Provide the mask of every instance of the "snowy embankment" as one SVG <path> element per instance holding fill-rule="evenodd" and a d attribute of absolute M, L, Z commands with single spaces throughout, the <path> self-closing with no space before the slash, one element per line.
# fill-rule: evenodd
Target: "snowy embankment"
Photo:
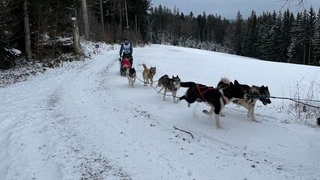
<path fill-rule="evenodd" d="M 319 167 L 320 131 L 313 121 L 306 123 L 296 120 L 296 115 L 290 109 L 292 101 L 272 99 L 272 104 L 264 106 L 258 101 L 256 109 L 256 116 L 260 123 L 256 123 L 249 120 L 244 109 L 231 104 L 223 110 L 225 117 L 221 117 L 222 129 L 217 129 L 211 118 L 201 112 L 208 107 L 204 104 L 193 104 L 189 109 L 186 102 L 172 103 L 172 97 L 168 96 L 166 101 L 162 101 L 162 95 L 150 86 L 145 87 L 141 81 L 142 63 L 157 67 L 156 81 L 162 74 L 179 75 L 182 81 L 193 81 L 204 84 L 215 86 L 221 77 L 227 77 L 231 80 L 237 79 L 241 83 L 259 85 L 268 85 L 271 95 L 289 97 L 295 95 L 298 81 L 300 95 L 307 91 L 310 81 L 319 80 L 320 67 L 314 67 L 267 62 L 225 54 L 170 46 L 153 45 L 134 49 L 134 65 L 137 71 L 138 79 L 134 87 L 129 86 L 126 78 L 119 75 L 118 48 L 112 49 L 103 45 L 100 53 L 83 62 L 66 63 L 60 69 L 51 69 L 26 81 L 14 84 L 0 89 L 0 162 L 0 179 L 158 179 L 316 179 L 320 177 Z M 194 139 L 188 134 L 174 129 L 173 125 L 193 134 Z M 186 89 L 182 88 L 177 93 L 182 96 Z"/>

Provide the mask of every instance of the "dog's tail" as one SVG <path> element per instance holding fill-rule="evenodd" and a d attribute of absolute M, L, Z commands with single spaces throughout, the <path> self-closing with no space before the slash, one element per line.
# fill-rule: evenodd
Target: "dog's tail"
<path fill-rule="evenodd" d="M 228 78 L 225 77 L 221 78 L 222 79 L 218 82 L 217 87 L 217 88 L 222 89 L 228 87 L 230 83 L 230 80 Z"/>
<path fill-rule="evenodd" d="M 180 82 L 180 86 L 183 87 L 192 87 L 196 85 L 196 83 L 194 82 Z"/>
<path fill-rule="evenodd" d="M 143 63 L 142 65 L 144 69 L 148 69 L 147 68 L 146 64 Z"/>
<path fill-rule="evenodd" d="M 222 77 L 220 81 L 226 84 L 230 84 L 231 81 L 227 78 L 226 77 Z"/>

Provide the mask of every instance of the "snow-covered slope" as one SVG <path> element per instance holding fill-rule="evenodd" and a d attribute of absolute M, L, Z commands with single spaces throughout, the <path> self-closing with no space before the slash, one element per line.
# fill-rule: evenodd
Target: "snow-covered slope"
<path fill-rule="evenodd" d="M 320 163 L 320 131 L 313 121 L 303 122 L 297 118 L 296 113 L 291 111 L 292 102 L 287 100 L 272 99 L 272 104 L 264 106 L 258 101 L 256 111 L 256 116 L 260 123 L 253 122 L 248 119 L 244 108 L 229 104 L 223 111 L 225 116 L 220 118 L 223 129 L 217 129 L 213 120 L 201 112 L 208 106 L 200 103 L 192 104 L 189 109 L 186 102 L 173 103 L 172 97 L 168 96 L 166 101 L 162 101 L 162 94 L 158 94 L 156 89 L 150 86 L 144 87 L 142 81 L 142 63 L 157 68 L 156 80 L 164 74 L 179 75 L 182 81 L 193 81 L 204 84 L 215 86 L 222 76 L 232 80 L 236 79 L 241 83 L 252 85 L 268 85 L 272 96 L 291 97 L 298 93 L 302 97 L 310 92 L 310 82 L 319 82 L 320 67 L 316 67 L 266 62 L 238 56 L 199 50 L 159 45 L 151 45 L 134 49 L 134 65 L 137 71 L 138 79 L 134 87 L 129 86 L 126 78 L 119 75 L 118 48 L 108 48 L 103 46 L 101 53 L 84 62 L 76 62 L 65 64 L 62 68 L 49 70 L 26 81 L 14 84 L 0 89 L 0 179 L 99 179 L 198 179 L 318 179 L 320 175 L 319 167 Z M 189 132 L 194 136 L 175 129 L 174 126 Z M 178 91 L 179 96 L 183 95 L 186 89 L 182 88 Z M 316 96 L 320 92 L 313 92 Z"/>

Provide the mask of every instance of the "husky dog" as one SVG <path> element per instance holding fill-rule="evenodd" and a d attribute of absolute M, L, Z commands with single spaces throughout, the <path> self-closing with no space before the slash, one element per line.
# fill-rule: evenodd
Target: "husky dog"
<path fill-rule="evenodd" d="M 159 91 L 157 92 L 159 93 L 164 89 L 163 99 L 165 102 L 166 92 L 172 92 L 173 100 L 174 103 L 177 102 L 176 99 L 176 94 L 179 88 L 180 88 L 180 84 L 181 80 L 180 80 L 179 76 L 172 76 L 172 78 L 168 78 L 170 77 L 166 74 L 159 78 L 157 87 L 161 87 Z"/>
<path fill-rule="evenodd" d="M 204 110 L 203 109 L 203 113 L 210 115 L 211 115 L 213 119 L 213 112 L 215 113 L 214 118 L 216 122 L 216 126 L 217 128 L 221 128 L 220 121 L 220 112 L 226 104 L 227 104 L 232 101 L 236 98 L 243 98 L 244 96 L 244 91 L 236 79 L 233 84 L 232 81 L 227 88 L 221 89 L 210 87 L 201 84 L 197 84 L 194 82 L 182 82 L 180 83 L 181 87 L 188 87 L 188 88 L 185 95 L 179 98 L 179 100 L 185 99 L 188 103 L 188 106 L 196 101 L 199 102 L 206 102 L 209 106 L 210 104 L 211 108 L 210 111 Z"/>
<path fill-rule="evenodd" d="M 150 79 L 151 82 L 151 87 L 153 84 L 153 78 L 156 73 L 156 67 L 151 67 L 150 69 L 148 68 L 147 67 L 145 64 L 142 64 L 142 65 L 144 69 L 142 73 L 144 83 L 144 87 L 145 85 L 146 87 L 149 82 Z"/>
<path fill-rule="evenodd" d="M 270 104 L 271 102 L 270 97 L 270 93 L 268 87 L 269 86 L 256 86 L 254 85 L 250 87 L 250 86 L 245 84 L 241 84 L 239 85 L 243 88 L 245 95 L 246 96 L 242 99 L 237 99 L 232 102 L 236 104 L 242 106 L 248 110 L 247 115 L 247 117 L 251 119 L 253 121 L 257 121 L 254 116 L 254 108 L 257 100 L 260 100 L 263 104 L 264 105 Z M 217 86 L 217 88 L 221 89 L 225 88 L 229 86 L 230 82 L 227 78 L 222 78 L 219 82 Z"/>
<path fill-rule="evenodd" d="M 128 82 L 130 86 L 133 86 L 136 80 L 136 71 L 134 67 L 133 67 L 126 69 L 126 76 L 128 80 Z"/>

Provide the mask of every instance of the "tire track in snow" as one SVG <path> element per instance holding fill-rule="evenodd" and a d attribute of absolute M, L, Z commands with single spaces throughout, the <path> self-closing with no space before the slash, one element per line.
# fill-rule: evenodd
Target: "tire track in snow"
<path fill-rule="evenodd" d="M 51 116 L 53 117 L 52 124 L 54 131 L 47 132 L 48 136 L 54 136 L 58 138 L 60 143 L 62 138 L 63 139 L 64 144 L 56 144 L 56 150 L 52 156 L 57 159 L 61 159 L 57 162 L 64 162 L 61 174 L 68 174 L 72 177 L 79 177 L 79 179 L 102 179 L 116 177 L 123 179 L 131 179 L 120 166 L 112 164 L 108 158 L 91 148 L 87 147 L 86 138 L 86 132 L 91 129 L 84 130 L 78 127 L 83 127 L 82 123 L 86 121 L 94 121 L 92 114 L 96 114 L 95 110 L 89 107 L 92 103 L 88 95 L 95 91 L 101 91 L 101 84 L 96 87 L 96 78 L 100 78 L 96 75 L 90 73 L 93 72 L 90 68 L 96 68 L 98 62 L 89 62 L 86 66 L 82 66 L 70 79 L 64 79 L 56 89 L 56 91 L 49 97 L 47 105 L 48 110 L 51 111 Z M 110 62 L 107 66 L 103 74 L 107 73 L 109 68 L 115 64 Z M 83 113 L 83 109 L 89 112 Z M 102 70 L 99 68 L 98 72 Z M 84 83 L 84 81 L 89 83 Z"/>

